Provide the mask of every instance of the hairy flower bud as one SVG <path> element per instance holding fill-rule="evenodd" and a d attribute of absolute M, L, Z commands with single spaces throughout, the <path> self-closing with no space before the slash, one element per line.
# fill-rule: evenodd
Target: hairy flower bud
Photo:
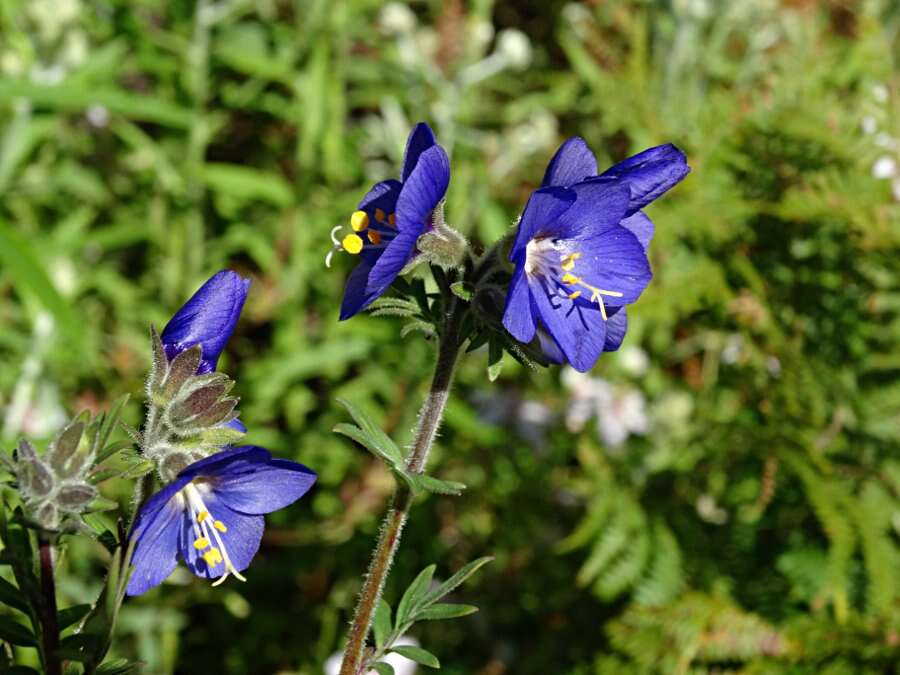
<path fill-rule="evenodd" d="M 93 486 L 88 484 L 78 483 L 79 484 L 64 485 L 60 488 L 57 494 L 57 502 L 63 510 L 80 512 L 82 508 L 95 499 L 98 495 L 97 489 Z"/>
<path fill-rule="evenodd" d="M 51 444 L 47 454 L 47 458 L 57 476 L 62 477 L 72 477 L 77 475 L 87 468 L 90 460 L 88 443 L 84 437 L 85 424 L 81 419 L 77 418 L 66 427 Z"/>
<path fill-rule="evenodd" d="M 202 358 L 202 348 L 198 344 L 177 354 L 168 364 L 166 373 L 160 386 L 159 394 L 163 403 L 170 402 L 182 388 L 188 380 L 196 374 Z"/>

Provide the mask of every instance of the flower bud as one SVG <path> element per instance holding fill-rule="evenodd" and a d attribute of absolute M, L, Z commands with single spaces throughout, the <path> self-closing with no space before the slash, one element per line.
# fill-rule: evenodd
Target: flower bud
<path fill-rule="evenodd" d="M 166 373 L 158 393 L 162 398 L 163 404 L 173 399 L 188 380 L 197 373 L 202 357 L 202 349 L 200 345 L 195 345 L 178 354 L 168 363 Z"/>
<path fill-rule="evenodd" d="M 98 491 L 94 486 L 84 483 L 64 485 L 58 490 L 56 501 L 63 510 L 70 511 L 79 512 L 98 496 Z"/>
<path fill-rule="evenodd" d="M 89 461 L 89 454 L 86 441 L 81 448 L 84 434 L 85 425 L 82 419 L 77 419 L 69 424 L 57 437 L 51 444 L 47 454 L 47 458 L 56 475 L 60 477 L 68 477 L 75 476 L 85 468 Z"/>

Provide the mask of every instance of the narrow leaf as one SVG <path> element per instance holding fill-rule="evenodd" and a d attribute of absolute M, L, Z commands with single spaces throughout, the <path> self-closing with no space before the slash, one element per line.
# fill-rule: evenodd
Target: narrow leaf
<path fill-rule="evenodd" d="M 437 565 L 432 564 L 422 570 L 405 591 L 397 607 L 396 620 L 396 625 L 399 627 L 406 623 L 420 605 L 422 600 L 427 594 Z"/>
<path fill-rule="evenodd" d="M 391 651 L 414 661 L 422 665 L 433 668 L 440 668 L 440 664 L 437 658 L 432 654 L 426 650 L 418 647 L 405 645 L 393 647 Z"/>
<path fill-rule="evenodd" d="M 463 583 L 483 566 L 494 559 L 492 556 L 486 556 L 475 560 L 465 565 L 448 579 L 441 584 L 435 589 L 427 594 L 423 604 L 430 604 L 450 593 Z"/>
<path fill-rule="evenodd" d="M 29 614 L 29 607 L 22 592 L 7 580 L 0 578 L 0 602 L 8 606 L 16 609 L 26 614 Z"/>
<path fill-rule="evenodd" d="M 446 481 L 422 474 L 412 474 L 412 482 L 417 489 L 439 494 L 452 495 L 459 495 L 466 488 L 465 484 L 452 481 Z"/>
<path fill-rule="evenodd" d="M 386 640 L 392 629 L 390 605 L 382 598 L 379 602 L 374 617 L 372 628 L 376 646 L 379 650 L 384 647 Z"/>
<path fill-rule="evenodd" d="M 389 664 L 385 662 L 376 662 L 370 667 L 379 675 L 395 675 L 395 671 L 393 667 Z"/>
<path fill-rule="evenodd" d="M 353 419 L 369 440 L 372 445 L 365 444 L 371 449 L 377 448 L 383 456 L 396 458 L 395 464 L 403 463 L 402 452 L 388 435 L 365 413 L 355 405 L 344 399 L 339 398 L 338 402 L 345 407 Z"/>
<path fill-rule="evenodd" d="M 79 604 L 59 611 L 58 620 L 60 630 L 64 629 L 76 623 L 86 616 L 91 609 L 91 604 Z"/>
<path fill-rule="evenodd" d="M 478 611 L 476 606 L 464 604 L 435 603 L 419 611 L 415 616 L 415 620 L 440 620 L 457 618 L 469 615 Z"/>
<path fill-rule="evenodd" d="M 30 629 L 23 625 L 18 623 L 9 617 L 4 616 L 0 616 L 0 640 L 16 645 L 25 646 L 37 646 L 37 641 L 34 635 Z"/>

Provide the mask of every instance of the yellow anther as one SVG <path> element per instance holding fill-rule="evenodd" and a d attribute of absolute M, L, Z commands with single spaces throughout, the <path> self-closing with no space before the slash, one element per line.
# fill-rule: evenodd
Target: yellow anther
<path fill-rule="evenodd" d="M 227 532 L 227 527 L 222 521 L 218 520 L 216 520 L 213 524 L 214 528 L 220 532 L 223 533 Z"/>
<path fill-rule="evenodd" d="M 570 300 L 574 300 L 581 296 L 582 295 L 582 291 L 580 289 L 569 294 L 568 297 Z"/>
<path fill-rule="evenodd" d="M 204 537 L 200 537 L 194 541 L 193 546 L 198 550 L 202 550 L 207 548 L 210 546 L 210 542 L 208 538 Z"/>
<path fill-rule="evenodd" d="M 345 236 L 342 241 L 342 248 L 347 252 L 353 255 L 357 255 L 361 252 L 364 243 L 361 237 L 352 233 Z"/>
<path fill-rule="evenodd" d="M 218 549 L 216 548 L 211 548 L 202 555 L 202 557 L 209 567 L 214 567 L 223 560 L 223 559 Z"/>
<path fill-rule="evenodd" d="M 375 213 L 375 217 L 376 221 L 381 222 L 385 220 L 385 213 L 382 209 L 378 208 L 376 208 Z"/>
<path fill-rule="evenodd" d="M 211 514 L 207 511 L 202 511 L 197 515 L 197 519 L 198 523 L 202 524 L 210 515 Z"/>
<path fill-rule="evenodd" d="M 571 271 L 575 266 L 575 261 L 582 255 L 579 253 L 573 253 L 563 259 L 561 266 L 564 271 Z"/>
<path fill-rule="evenodd" d="M 356 233 L 364 230 L 368 227 L 369 219 L 367 214 L 364 211 L 358 210 L 351 215 L 350 222 L 352 228 Z"/>
<path fill-rule="evenodd" d="M 396 216 L 394 213 L 390 213 L 388 217 L 388 222 L 391 226 L 395 226 L 396 224 Z"/>
<path fill-rule="evenodd" d="M 368 238 L 371 243 L 375 245 L 380 244 L 381 240 L 381 235 L 378 231 L 370 229 L 367 233 Z"/>
<path fill-rule="evenodd" d="M 570 285 L 578 283 L 580 281 L 578 277 L 569 273 L 566 273 L 561 280 L 563 284 Z"/>

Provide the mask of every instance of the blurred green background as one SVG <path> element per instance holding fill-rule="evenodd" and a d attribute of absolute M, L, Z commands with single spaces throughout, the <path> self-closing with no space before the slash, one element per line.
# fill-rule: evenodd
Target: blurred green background
<path fill-rule="evenodd" d="M 164 586 L 125 605 L 115 653 L 146 660 L 146 673 L 317 673 L 339 647 L 393 480 L 369 455 L 329 430 L 345 417 L 334 398 L 344 396 L 379 416 L 398 440 L 407 440 L 431 369 L 432 346 L 388 318 L 336 321 L 348 257 L 325 270 L 330 228 L 345 221 L 371 182 L 396 175 L 406 134 L 416 120 L 430 122 L 453 159 L 447 218 L 482 249 L 507 231 L 561 140 L 576 133 L 592 144 L 604 166 L 653 144 L 673 142 L 686 151 L 694 173 L 650 210 L 658 231 L 650 251 L 656 277 L 633 311 L 625 348 L 603 357 L 590 377 L 556 369 L 530 373 L 510 360 L 498 381 L 488 384 L 484 352 L 467 357 L 432 464 L 437 475 L 469 485 L 464 497 L 425 497 L 413 513 L 387 593 L 391 600 L 431 561 L 445 577 L 468 560 L 491 553 L 497 559 L 455 595 L 482 610 L 465 619 L 426 626 L 415 635 L 453 673 L 891 673 L 900 659 L 900 139 L 897 67 L 900 8 L 890 0 L 696 0 L 597 2 L 455 0 L 384 4 L 370 0 L 0 0 L 0 434 L 7 448 L 22 434 L 41 442 L 79 409 L 103 410 L 118 394 L 133 392 L 128 422 L 140 424 L 142 379 L 149 364 L 147 324 L 161 325 L 210 273 L 227 266 L 253 279 L 250 297 L 221 368 L 236 377 L 251 441 L 316 468 L 319 486 L 299 504 L 273 515 L 247 583 L 213 589 L 181 570 Z M 103 547 L 80 538 L 62 558 L 61 605 L 92 601 L 104 567 Z M 107 492 L 128 504 L 128 485 L 118 483 Z"/>

